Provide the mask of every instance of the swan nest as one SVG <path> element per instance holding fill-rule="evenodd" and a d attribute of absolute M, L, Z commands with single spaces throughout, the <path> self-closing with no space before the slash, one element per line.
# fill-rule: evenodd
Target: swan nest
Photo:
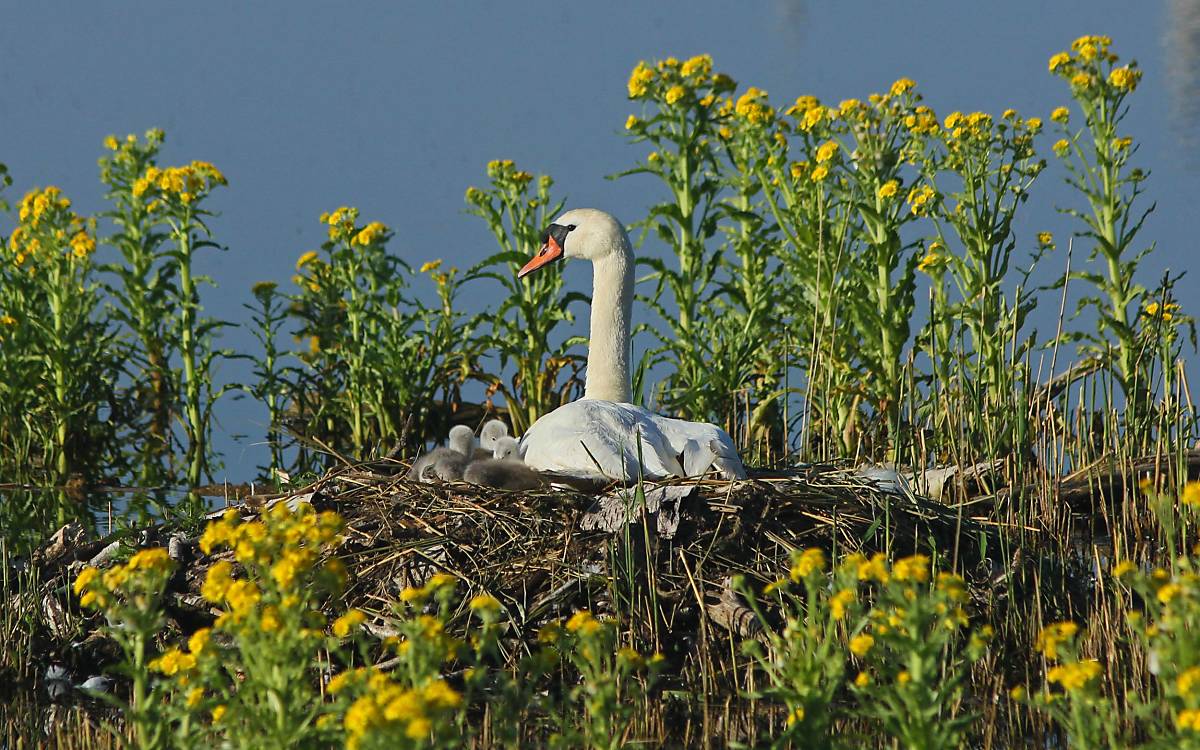
<path fill-rule="evenodd" d="M 693 643 L 706 622 L 739 638 L 754 637 L 760 626 L 728 583 L 733 575 L 744 575 L 756 589 L 786 573 L 793 550 L 816 546 L 840 552 L 881 550 L 889 536 L 896 554 L 905 554 L 935 542 L 940 550 L 951 550 L 956 531 L 973 540 L 990 532 L 964 512 L 911 494 L 889 492 L 853 472 L 830 465 L 813 465 L 787 472 L 760 473 L 747 481 L 685 480 L 645 485 L 643 504 L 635 488 L 594 494 L 558 487 L 522 492 L 501 491 L 462 483 L 426 484 L 403 478 L 407 467 L 397 464 L 337 468 L 304 490 L 287 495 L 252 496 L 240 507 L 248 519 L 276 502 L 310 503 L 318 510 L 337 510 L 347 521 L 346 541 L 338 553 L 350 573 L 345 603 L 371 614 L 367 631 L 382 638 L 390 634 L 391 605 L 406 586 L 419 586 L 439 571 L 457 576 L 463 600 L 485 591 L 503 602 L 513 638 L 534 639 L 540 625 L 586 607 L 599 615 L 614 612 L 611 580 L 629 581 L 644 594 L 653 580 L 655 597 L 641 597 L 661 610 L 661 623 L 670 623 L 669 643 Z M 77 524 L 62 528 L 24 564 L 39 568 L 41 617 L 34 635 L 38 653 L 77 663 L 80 670 L 94 671 L 116 656 L 115 646 L 99 633 L 103 618 L 80 610 L 71 600 L 69 582 L 86 563 L 103 567 L 118 556 L 118 538 L 90 539 Z M 198 593 L 210 565 L 232 553 L 204 556 L 195 538 L 167 527 L 152 527 L 124 544 L 167 547 L 182 566 L 167 592 L 169 638 L 181 637 L 210 622 L 216 614 Z M 987 561 L 963 558 L 960 567 L 990 576 Z"/>

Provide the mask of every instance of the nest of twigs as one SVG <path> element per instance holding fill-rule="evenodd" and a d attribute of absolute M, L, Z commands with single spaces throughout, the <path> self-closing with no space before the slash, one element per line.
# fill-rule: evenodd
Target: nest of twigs
<path fill-rule="evenodd" d="M 753 637 L 761 626 L 730 585 L 731 577 L 743 574 L 757 587 L 786 573 L 793 550 L 818 546 L 835 553 L 890 548 L 898 554 L 936 546 L 942 553 L 955 548 L 954 539 L 976 538 L 987 531 L 956 508 L 926 500 L 905 489 L 887 488 L 834 465 L 814 465 L 787 472 L 761 473 L 747 481 L 691 480 L 590 493 L 555 485 L 537 491 L 509 492 L 459 483 L 423 484 L 404 479 L 403 465 L 376 465 L 336 469 L 305 489 L 286 495 L 251 496 L 239 509 L 249 518 L 275 502 L 309 502 L 318 510 L 337 510 L 346 521 L 346 540 L 337 553 L 351 575 L 341 606 L 355 606 L 372 615 L 368 631 L 386 636 L 399 593 L 407 586 L 419 586 L 439 571 L 458 577 L 463 600 L 483 591 L 502 601 L 514 644 L 534 637 L 541 624 L 586 608 L 598 614 L 621 614 L 657 648 L 684 660 L 703 629 L 742 638 Z M 29 561 L 37 570 L 38 613 L 35 652 L 73 665 L 76 673 L 96 673 L 117 654 L 99 631 L 103 618 L 79 611 L 69 589 L 75 575 L 86 563 L 102 567 L 130 548 L 166 545 L 181 566 L 168 591 L 169 640 L 209 624 L 218 613 L 198 595 L 208 568 L 223 555 L 203 556 L 196 535 L 162 526 L 104 539 L 89 539 L 80 527 L 69 525 L 53 536 Z M 983 561 L 966 558 L 975 552 L 963 549 L 958 567 L 968 571 Z"/>

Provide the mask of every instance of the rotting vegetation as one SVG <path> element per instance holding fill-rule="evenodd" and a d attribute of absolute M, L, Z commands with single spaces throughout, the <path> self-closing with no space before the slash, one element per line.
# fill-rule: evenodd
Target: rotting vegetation
<path fill-rule="evenodd" d="M 500 252 L 463 274 L 432 259 L 415 272 L 387 249 L 391 230 L 345 206 L 322 217 L 329 241 L 299 259 L 293 294 L 268 281 L 253 288 L 259 382 L 247 388 L 270 407 L 274 465 L 283 497 L 308 496 L 296 509 L 261 512 L 266 495 L 205 526 L 197 497 L 175 509 L 148 492 L 140 508 L 167 517 L 164 525 L 133 514 L 102 538 L 85 490 L 109 482 L 200 484 L 212 474 L 210 405 L 223 394 L 211 379 L 220 322 L 203 320 L 191 253 L 210 248 L 204 197 L 225 182 L 212 164 L 158 168 L 159 132 L 108 143 L 102 170 L 118 232 L 106 239 L 52 187 L 26 195 L 0 265 L 0 463 L 15 485 L 55 485 L 56 491 L 6 493 L 1 673 L 14 691 L 4 723 L 5 739 L 89 747 L 117 741 L 96 728 L 104 720 L 143 746 L 419 746 L 543 744 L 607 747 L 638 739 L 673 744 L 887 747 L 1192 746 L 1200 737 L 1200 651 L 1191 642 L 1200 596 L 1191 562 L 1200 494 L 1196 415 L 1180 356 L 1193 322 L 1174 295 L 1174 278 L 1148 290 L 1138 277 L 1146 175 L 1121 124 L 1141 71 L 1117 59 L 1106 36 L 1084 36 L 1048 62 L 1074 100 L 1043 118 L 1014 112 L 934 114 L 906 78 L 881 94 L 828 106 L 807 95 L 779 108 L 758 88 L 740 89 L 705 56 L 636 66 L 627 93 L 643 109 L 625 122 L 630 139 L 651 149 L 631 172 L 659 178 L 668 196 L 638 224 L 672 250 L 667 261 L 647 257 L 643 300 L 658 317 L 634 385 L 640 397 L 678 415 L 722 423 L 760 470 L 748 484 L 700 482 L 691 493 L 649 487 L 592 509 L 594 497 L 566 491 L 514 494 L 410 484 L 393 476 L 424 440 L 482 412 L 460 397 L 471 379 L 502 395 L 517 428 L 577 394 L 578 343 L 555 334 L 577 301 L 554 273 L 518 285 L 512 277 L 559 206 L 550 181 L 498 160 L 466 200 L 496 236 Z M 1049 232 L 1018 238 L 1014 217 L 1055 169 L 1078 189 L 1065 244 Z M 51 659 L 83 672 L 122 664 L 109 706 L 73 687 L 56 707 L 42 707 Z M 1061 305 L 1080 284 L 1098 325 L 1085 331 L 1064 310 L 1054 339 L 1037 338 L 1026 323 L 1034 304 Z M 490 323 L 455 310 L 463 287 L 498 282 L 511 294 Z M 1066 269 L 1053 290 L 1031 288 L 1030 269 L 1053 258 Z M 426 276 L 439 304 L 419 305 L 408 280 Z M 118 248 L 122 264 L 91 265 L 97 246 Z M 65 366 L 65 352 L 91 352 L 88 372 Z M 929 323 L 912 330 L 919 299 L 929 293 Z M 899 471 L 853 471 L 864 459 L 900 465 Z M 1037 149 L 1046 129 L 1059 131 L 1048 162 Z M 57 280 L 68 277 L 85 291 L 64 298 Z"/>

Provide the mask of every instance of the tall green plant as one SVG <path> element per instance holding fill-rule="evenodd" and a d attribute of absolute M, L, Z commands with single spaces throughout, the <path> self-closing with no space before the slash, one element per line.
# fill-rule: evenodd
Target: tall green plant
<path fill-rule="evenodd" d="M 1119 134 L 1119 128 L 1128 111 L 1127 99 L 1136 89 L 1142 75 L 1135 62 L 1118 66 L 1118 56 L 1111 51 L 1111 39 L 1106 36 L 1083 36 L 1074 41 L 1070 51 L 1059 52 L 1049 59 L 1049 71 L 1069 83 L 1070 92 L 1083 117 L 1083 127 L 1077 130 L 1070 125 L 1070 110 L 1057 108 L 1052 116 L 1063 137 L 1054 144 L 1054 151 L 1068 172 L 1067 182 L 1083 197 L 1087 208 L 1060 208 L 1083 224 L 1081 235 L 1092 241 L 1090 260 L 1101 262 L 1099 271 L 1088 269 L 1071 274 L 1096 289 L 1080 301 L 1080 308 L 1094 308 L 1098 319 L 1097 334 L 1078 334 L 1086 351 L 1107 357 L 1114 346 L 1112 369 L 1128 400 L 1127 415 L 1132 427 L 1144 434 L 1149 406 L 1148 358 L 1143 357 L 1138 340 L 1138 312 L 1145 296 L 1145 288 L 1134 279 L 1137 266 L 1154 245 L 1138 249 L 1137 236 L 1154 205 L 1142 208 L 1138 203 L 1147 174 L 1130 163 L 1136 148 L 1131 137 Z"/>
<path fill-rule="evenodd" d="M 517 272 L 540 248 L 542 231 L 565 204 L 550 197 L 553 181 L 547 174 L 535 178 L 531 173 L 519 170 L 510 159 L 489 162 L 487 172 L 491 185 L 483 189 L 472 187 L 466 191 L 467 212 L 484 219 L 501 250 L 467 271 L 464 282 L 488 277 L 501 285 L 504 295 L 497 309 L 488 313 L 489 330 L 480 341 L 484 349 L 498 354 L 500 367 L 513 367 L 513 375 L 507 383 L 498 374 L 480 373 L 491 389 L 504 395 L 515 432 L 520 435 L 542 415 L 569 401 L 580 388 L 577 376 L 564 380 L 559 376 L 570 367 L 577 372 L 582 363 L 580 356 L 568 350 L 585 339 L 571 336 L 560 343 L 553 342 L 555 329 L 563 322 L 573 322 L 572 303 L 589 301 L 588 296 L 577 292 L 563 293 L 561 269 L 550 269 L 518 281 Z"/>

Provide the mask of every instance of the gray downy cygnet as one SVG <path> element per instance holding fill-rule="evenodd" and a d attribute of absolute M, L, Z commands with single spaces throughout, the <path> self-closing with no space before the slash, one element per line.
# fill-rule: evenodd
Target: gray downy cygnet
<path fill-rule="evenodd" d="M 479 444 L 474 453 L 474 460 L 480 460 L 494 457 L 495 446 L 497 440 L 508 435 L 508 425 L 500 419 L 492 419 L 485 423 L 480 431 Z"/>
<path fill-rule="evenodd" d="M 474 434 L 470 427 L 463 425 L 457 425 L 450 430 L 447 447 L 437 448 L 414 461 L 409 477 L 423 482 L 444 481 L 454 481 L 462 479 L 464 469 L 474 453 Z"/>
<path fill-rule="evenodd" d="M 524 464 L 519 457 L 519 443 L 515 438 L 504 436 L 496 440 L 493 458 L 473 462 L 466 468 L 463 478 L 470 483 L 499 489 L 514 490 L 525 490 L 539 488 L 542 483 L 538 473 Z"/>

